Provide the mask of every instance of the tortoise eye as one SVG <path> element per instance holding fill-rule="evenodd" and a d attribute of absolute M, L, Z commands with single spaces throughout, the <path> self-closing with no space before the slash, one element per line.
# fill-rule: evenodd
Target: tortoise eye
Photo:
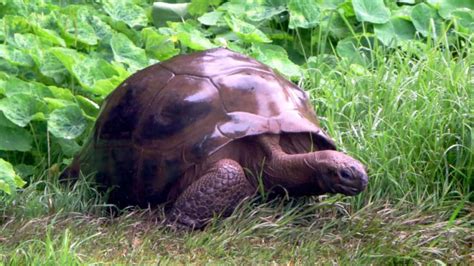
<path fill-rule="evenodd" d="M 352 179 L 352 175 L 350 171 L 346 169 L 342 169 L 341 171 L 340 169 L 340 176 L 345 179 Z"/>

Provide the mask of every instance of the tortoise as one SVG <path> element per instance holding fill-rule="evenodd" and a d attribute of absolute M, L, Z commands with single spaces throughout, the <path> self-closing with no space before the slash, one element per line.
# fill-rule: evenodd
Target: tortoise
<path fill-rule="evenodd" d="M 368 180 L 364 165 L 357 160 L 337 150 L 334 141 L 323 131 L 304 91 L 260 62 L 224 48 L 217 48 L 206 51 L 177 56 L 171 59 L 148 67 L 132 75 L 107 97 L 96 122 L 93 133 L 80 152 L 62 175 L 69 177 L 77 177 L 80 171 L 87 174 L 94 172 L 97 183 L 102 187 L 111 189 L 108 201 L 121 207 L 132 205 L 147 206 L 167 203 L 167 220 L 176 225 L 191 228 L 202 228 L 214 214 L 230 215 L 238 204 L 255 193 L 259 186 L 268 191 L 285 192 L 292 196 L 317 195 L 328 193 L 341 193 L 347 195 L 356 195 L 366 187 Z"/>

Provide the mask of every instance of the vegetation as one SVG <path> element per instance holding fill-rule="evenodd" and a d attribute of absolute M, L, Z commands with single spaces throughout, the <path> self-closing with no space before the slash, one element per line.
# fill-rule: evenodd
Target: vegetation
<path fill-rule="evenodd" d="M 68 1 L 0 0 L 0 262 L 7 264 L 34 264 L 133 263 L 142 264 L 182 262 L 211 263 L 347 263 L 408 264 L 426 262 L 441 264 L 469 263 L 472 259 L 474 208 L 473 201 L 474 145 L 474 3 L 470 0 L 404 0 L 394 1 L 372 0 L 266 0 L 194 0 L 189 4 L 167 4 L 136 0 Z M 326 196 L 298 199 L 280 198 L 267 202 L 260 198 L 244 204 L 227 220 L 215 220 L 204 232 L 174 232 L 161 224 L 163 213 L 161 208 L 145 210 L 125 209 L 120 216 L 109 216 L 109 207 L 86 178 L 69 189 L 58 184 L 57 176 L 87 137 L 104 99 L 118 84 L 135 71 L 178 54 L 224 46 L 251 56 L 269 65 L 307 90 L 323 125 L 341 148 L 368 166 L 370 178 L 368 190 L 357 197 Z"/>

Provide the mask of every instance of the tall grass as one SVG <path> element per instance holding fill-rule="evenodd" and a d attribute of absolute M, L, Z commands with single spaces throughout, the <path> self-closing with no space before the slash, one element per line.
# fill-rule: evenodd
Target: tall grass
<path fill-rule="evenodd" d="M 457 51 L 455 56 L 439 47 L 428 45 L 421 50 L 417 47 L 407 47 L 403 50 L 385 51 L 381 48 L 376 49 L 371 53 L 373 66 L 372 71 L 361 69 L 347 61 L 339 61 L 335 67 L 327 67 L 328 71 L 317 74 L 306 82 L 322 122 L 329 132 L 345 150 L 359 158 L 368 166 L 371 179 L 367 196 L 374 200 L 385 198 L 397 201 L 402 199 L 415 202 L 430 198 L 437 204 L 451 197 L 463 198 L 471 192 L 473 184 L 474 158 L 473 128 L 474 124 L 474 51 L 469 45 Z"/>

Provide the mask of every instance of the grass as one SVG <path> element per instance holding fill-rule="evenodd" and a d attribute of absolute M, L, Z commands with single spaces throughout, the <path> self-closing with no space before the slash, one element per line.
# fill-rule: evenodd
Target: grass
<path fill-rule="evenodd" d="M 96 211 L 104 208 L 92 205 L 90 212 L 51 212 L 45 207 L 35 217 L 25 216 L 23 210 L 3 219 L 2 234 L 0 253 L 5 264 L 14 265 L 36 264 L 47 265 L 67 265 L 96 263 L 125 264 L 188 263 L 205 264 L 250 264 L 275 263 L 281 264 L 332 263 L 386 264 L 434 262 L 457 263 L 470 261 L 472 246 L 472 230 L 469 226 L 473 218 L 474 208 L 465 206 L 461 211 L 461 217 L 450 223 L 449 218 L 452 214 L 452 203 L 446 202 L 446 206 L 433 206 L 428 202 L 417 204 L 402 203 L 394 204 L 387 201 L 368 202 L 363 208 L 354 209 L 349 198 L 323 196 L 310 199 L 279 199 L 269 202 L 250 202 L 242 206 L 228 219 L 214 221 L 205 231 L 191 232 L 175 232 L 161 224 L 162 210 L 128 210 L 118 217 L 109 217 Z M 52 205 L 63 202 L 67 194 L 55 194 L 49 201 Z M 33 194 L 39 192 L 28 191 Z"/>
<path fill-rule="evenodd" d="M 124 210 L 122 215 L 114 217 L 108 216 L 102 199 L 87 182 L 80 182 L 70 190 L 58 186 L 52 177 L 50 182 L 36 181 L 15 196 L 3 198 L 4 205 L 0 207 L 0 262 L 7 265 L 41 264 L 49 265 L 102 264 L 172 264 L 176 263 L 213 264 L 435 264 L 471 264 L 474 259 L 473 249 L 474 235 L 473 229 L 474 211 L 473 199 L 474 147 L 474 50 L 469 46 L 453 52 L 442 49 L 444 40 L 437 44 L 431 44 L 424 47 L 409 47 L 403 51 L 384 51 L 379 46 L 371 55 L 372 68 L 368 71 L 346 61 L 339 61 L 329 67 L 315 70 L 312 78 L 304 81 L 323 124 L 345 151 L 358 158 L 368 166 L 370 178 L 368 190 L 357 197 L 326 196 L 297 199 L 280 198 L 266 203 L 259 199 L 243 204 L 231 217 L 224 220 L 215 219 L 206 230 L 194 232 L 175 232 L 159 223 L 163 217 L 161 208 L 150 210 Z"/>

